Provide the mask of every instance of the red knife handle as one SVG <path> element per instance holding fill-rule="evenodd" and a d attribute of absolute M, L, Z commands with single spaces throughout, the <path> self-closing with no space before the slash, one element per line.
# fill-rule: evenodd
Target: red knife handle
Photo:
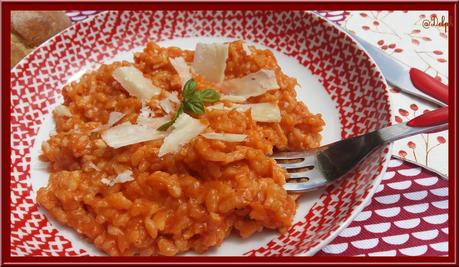
<path fill-rule="evenodd" d="M 431 111 L 427 112 L 415 118 L 414 118 L 407 122 L 407 125 L 411 127 L 429 127 L 448 123 L 448 107 L 444 107 Z"/>
<path fill-rule="evenodd" d="M 411 80 L 413 84 L 416 88 L 430 96 L 435 98 L 448 105 L 448 86 L 433 78 L 420 70 L 415 68 L 411 68 L 409 72 Z"/>

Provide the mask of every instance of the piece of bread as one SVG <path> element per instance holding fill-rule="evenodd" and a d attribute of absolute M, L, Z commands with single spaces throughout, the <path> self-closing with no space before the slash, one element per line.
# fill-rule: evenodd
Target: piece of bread
<path fill-rule="evenodd" d="M 69 26 L 71 23 L 69 19 L 63 11 L 12 11 L 11 18 L 11 27 L 14 32 L 24 39 L 26 45 L 30 47 L 34 47 L 39 45 L 52 36 Z"/>
<path fill-rule="evenodd" d="M 54 35 L 71 25 L 71 23 L 69 19 L 63 11 L 11 11 L 11 66 L 13 66 L 32 50 Z"/>
<path fill-rule="evenodd" d="M 10 66 L 12 67 L 28 54 L 31 50 L 30 48 L 26 47 L 20 37 L 13 33 L 12 32 L 10 36 L 11 38 L 11 49 Z"/>

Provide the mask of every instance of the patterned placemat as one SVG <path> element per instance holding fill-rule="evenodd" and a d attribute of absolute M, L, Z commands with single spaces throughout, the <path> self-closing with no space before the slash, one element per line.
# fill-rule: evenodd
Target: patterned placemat
<path fill-rule="evenodd" d="M 392 158 L 387 171 L 373 198 L 358 216 L 332 243 L 325 247 L 316 255 L 337 255 L 356 256 L 360 255 L 379 256 L 439 256 L 448 254 L 448 182 L 436 174 L 414 164 L 404 161 Z"/>

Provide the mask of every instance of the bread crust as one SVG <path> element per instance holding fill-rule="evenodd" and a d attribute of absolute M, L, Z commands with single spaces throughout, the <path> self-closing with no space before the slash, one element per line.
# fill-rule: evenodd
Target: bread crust
<path fill-rule="evenodd" d="M 11 17 L 11 27 L 14 33 L 18 34 L 23 39 L 26 46 L 34 47 L 39 45 L 52 36 L 63 30 L 71 24 L 70 20 L 63 11 L 13 11 Z"/>
<path fill-rule="evenodd" d="M 20 37 L 13 33 L 12 32 L 10 36 L 11 40 L 11 50 L 10 65 L 13 66 L 16 64 L 30 52 L 31 50 L 30 48 L 26 47 Z"/>

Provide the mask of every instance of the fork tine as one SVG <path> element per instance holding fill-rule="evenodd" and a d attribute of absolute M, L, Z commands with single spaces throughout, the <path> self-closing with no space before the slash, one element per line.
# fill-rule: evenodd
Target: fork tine
<path fill-rule="evenodd" d="M 273 159 L 281 159 L 279 160 L 286 159 L 300 159 L 305 157 L 306 153 L 304 152 L 280 152 L 282 153 L 277 153 L 270 156 Z"/>
<path fill-rule="evenodd" d="M 313 183 L 307 182 L 305 183 L 287 183 L 283 185 L 284 189 L 289 192 L 300 193 L 314 190 L 325 186 L 327 184 L 321 183 Z"/>
<path fill-rule="evenodd" d="M 291 163 L 276 163 L 281 167 L 282 167 L 286 169 L 302 168 L 310 166 L 314 166 L 316 162 L 316 158 L 315 154 L 310 154 L 312 155 L 303 155 L 303 159 L 301 162 Z"/>
<path fill-rule="evenodd" d="M 316 167 L 310 170 L 300 172 L 288 173 L 287 172 L 286 178 L 289 179 L 295 179 L 308 178 L 308 182 L 324 182 L 324 183 L 328 182 L 321 170 L 320 170 Z"/>
<path fill-rule="evenodd" d="M 307 172 L 289 173 L 288 179 L 308 178 L 308 181 L 304 182 L 296 183 L 288 183 L 284 184 L 284 189 L 291 192 L 304 192 L 313 190 L 327 185 L 329 182 L 324 176 L 322 172 L 316 168 L 312 170 Z"/>
<path fill-rule="evenodd" d="M 288 173 L 287 172 L 286 178 L 291 179 L 295 179 L 308 178 L 308 173 L 311 173 L 308 171 L 305 172 Z"/>

